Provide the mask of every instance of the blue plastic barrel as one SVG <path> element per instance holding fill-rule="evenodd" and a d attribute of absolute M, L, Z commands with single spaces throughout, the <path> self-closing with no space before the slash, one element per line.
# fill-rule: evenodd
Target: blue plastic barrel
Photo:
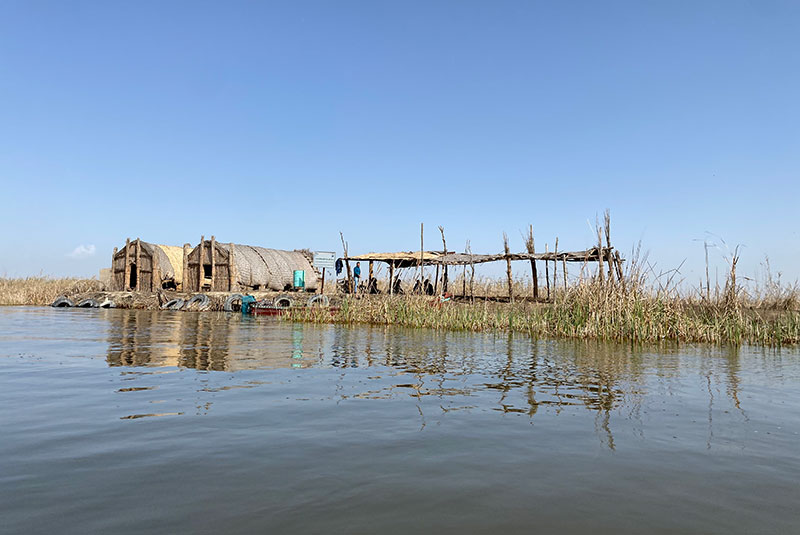
<path fill-rule="evenodd" d="M 294 270 L 293 274 L 294 288 L 305 288 L 305 270 Z"/>
<path fill-rule="evenodd" d="M 242 296 L 241 305 L 241 313 L 244 315 L 249 314 L 251 306 L 255 304 L 256 301 L 254 297 L 249 295 Z"/>

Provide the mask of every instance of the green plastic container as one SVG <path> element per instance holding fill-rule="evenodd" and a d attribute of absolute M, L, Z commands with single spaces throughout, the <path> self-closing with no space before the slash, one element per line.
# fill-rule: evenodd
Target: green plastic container
<path fill-rule="evenodd" d="M 305 288 L 305 270 L 294 270 L 293 274 L 294 288 Z"/>

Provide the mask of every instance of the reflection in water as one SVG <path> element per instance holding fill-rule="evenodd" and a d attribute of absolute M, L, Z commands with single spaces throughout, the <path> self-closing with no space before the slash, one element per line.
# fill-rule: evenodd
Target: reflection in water
<path fill-rule="evenodd" d="M 251 369 L 291 367 L 307 367 L 315 362 L 306 357 L 313 354 L 312 346 L 320 347 L 322 331 L 316 330 L 317 337 L 308 338 L 302 325 L 297 325 L 292 328 L 289 340 L 275 336 L 275 332 L 260 329 L 257 318 L 207 313 L 171 313 L 137 310 L 111 316 L 109 321 L 107 362 L 112 366 L 173 366 L 215 371 L 233 371 Z"/>
<path fill-rule="evenodd" d="M 795 348 L 771 350 L 701 346 L 636 347 L 581 341 L 536 340 L 520 335 L 439 332 L 382 327 L 295 324 L 232 314 L 0 307 L 0 459 L 0 513 L 5 531 L 16 533 L 138 533 L 143 531 L 209 533 L 409 533 L 424 525 L 430 532 L 587 533 L 601 525 L 616 533 L 677 533 L 795 533 L 800 425 L 800 352 Z"/>
<path fill-rule="evenodd" d="M 372 381 L 355 393 L 345 393 L 338 383 L 334 395 L 341 398 L 382 399 L 408 395 L 418 402 L 427 397 L 438 398 L 440 411 L 470 410 L 469 397 L 495 392 L 494 410 L 504 413 L 518 413 L 533 418 L 541 407 L 550 407 L 557 412 L 568 406 L 581 406 L 595 413 L 596 434 L 609 449 L 615 449 L 611 423 L 612 412 L 620 409 L 631 422 L 641 421 L 641 405 L 648 388 L 671 395 L 672 381 L 683 374 L 682 366 L 700 364 L 708 396 L 708 445 L 713 440 L 713 404 L 720 385 L 737 410 L 744 414 L 739 397 L 739 349 L 704 348 L 704 357 L 687 364 L 682 361 L 677 346 L 660 346 L 656 353 L 621 345 L 579 341 L 537 340 L 514 334 L 445 333 L 372 326 L 365 327 L 321 326 L 245 317 L 236 314 L 174 313 L 147 311 L 117 311 L 109 317 L 107 362 L 112 366 L 169 366 L 228 372 L 269 368 L 369 368 L 392 370 L 395 381 Z M 647 378 L 655 375 L 660 381 L 648 386 Z M 224 388 L 252 388 L 247 384 Z M 422 403 L 418 403 L 419 414 L 424 418 Z M 385 379 L 380 371 L 372 379 Z"/>

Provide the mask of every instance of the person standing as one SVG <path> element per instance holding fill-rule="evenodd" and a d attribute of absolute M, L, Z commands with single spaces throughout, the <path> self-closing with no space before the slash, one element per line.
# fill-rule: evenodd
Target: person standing
<path fill-rule="evenodd" d="M 359 281 L 361 274 L 360 262 L 357 262 L 355 267 L 353 271 L 354 283 L 354 290 L 353 288 L 354 293 L 357 293 L 359 285 Z"/>

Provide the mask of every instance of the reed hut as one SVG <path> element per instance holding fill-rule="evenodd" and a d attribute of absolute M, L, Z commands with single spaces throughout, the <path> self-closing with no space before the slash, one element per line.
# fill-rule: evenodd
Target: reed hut
<path fill-rule="evenodd" d="M 312 265 L 312 255 L 306 251 L 286 251 L 247 245 L 217 242 L 213 236 L 208 240 L 201 238 L 201 243 L 185 256 L 184 267 L 186 291 L 228 291 L 267 290 L 282 291 L 292 289 L 294 284 L 294 271 L 304 271 L 305 289 L 309 291 L 316 291 L 318 283 L 318 275 Z"/>
<path fill-rule="evenodd" d="M 115 248 L 112 256 L 111 279 L 111 285 L 112 291 L 155 291 L 163 288 L 182 289 L 183 277 L 183 249 L 179 247 L 144 242 L 137 238 L 136 240 L 127 239 L 124 247 L 119 250 Z"/>

